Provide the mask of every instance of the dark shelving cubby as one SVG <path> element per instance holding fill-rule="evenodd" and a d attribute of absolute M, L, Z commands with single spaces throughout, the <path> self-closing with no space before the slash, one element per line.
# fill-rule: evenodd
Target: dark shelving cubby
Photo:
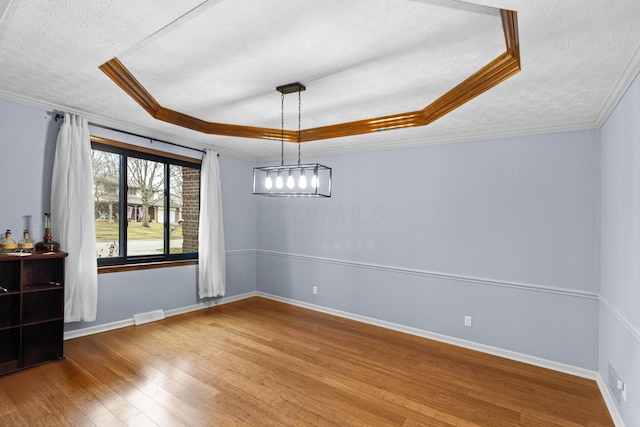
<path fill-rule="evenodd" d="M 0 293 L 0 330 L 7 328 L 18 326 L 20 325 L 20 294 L 18 293 L 6 294 L 4 295 Z M 0 340 L 0 345 L 1 347 L 4 341 Z"/>
<path fill-rule="evenodd" d="M 18 369 L 18 364 L 20 356 L 20 327 L 15 327 L 13 328 L 0 330 L 0 373 L 10 372 Z"/>
<path fill-rule="evenodd" d="M 63 319 L 59 320 L 40 323 L 34 325 L 24 326 L 22 334 L 22 346 L 23 350 L 22 359 L 23 367 L 31 366 L 51 360 L 59 359 L 63 357 Z"/>
<path fill-rule="evenodd" d="M 22 307 L 23 311 L 22 318 L 23 325 L 44 321 L 63 318 L 63 308 L 61 302 L 64 297 L 62 287 L 54 289 L 49 289 L 37 292 L 27 292 L 23 293 Z"/>
<path fill-rule="evenodd" d="M 5 290 L 10 293 L 13 292 L 20 292 L 20 262 L 15 262 L 15 258 L 12 262 L 0 262 L 0 292 L 5 294 Z"/>
<path fill-rule="evenodd" d="M 33 287 L 35 288 L 51 286 L 55 283 L 61 284 L 64 280 L 64 263 L 61 263 L 59 259 L 50 258 L 55 255 L 40 255 L 45 258 L 39 258 L 35 259 L 30 257 L 23 258 L 22 280 L 23 288 L 27 290 Z"/>
<path fill-rule="evenodd" d="M 65 259 L 68 255 L 64 252 L 39 253 L 23 256 L 0 255 L 0 375 L 63 357 L 64 305 L 64 293 Z"/>

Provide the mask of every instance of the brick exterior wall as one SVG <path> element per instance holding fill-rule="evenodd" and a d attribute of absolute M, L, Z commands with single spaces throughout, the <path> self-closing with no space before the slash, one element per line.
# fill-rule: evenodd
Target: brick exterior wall
<path fill-rule="evenodd" d="M 199 204 L 200 172 L 199 170 L 186 167 L 183 167 L 182 210 L 183 227 L 182 231 L 183 235 L 183 253 L 198 252 L 198 237 L 199 215 Z"/>

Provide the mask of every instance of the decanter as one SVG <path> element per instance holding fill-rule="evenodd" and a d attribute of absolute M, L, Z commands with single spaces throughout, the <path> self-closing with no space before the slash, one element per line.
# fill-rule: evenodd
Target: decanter
<path fill-rule="evenodd" d="M 13 239 L 11 231 L 7 229 L 4 236 L 0 242 L 0 253 L 8 253 L 15 252 L 17 248 L 17 244 L 15 240 Z"/>
<path fill-rule="evenodd" d="M 45 233 L 43 237 L 43 241 L 36 243 L 35 248 L 35 252 L 54 252 L 60 250 L 60 244 L 54 241 L 51 232 L 51 213 L 45 213 Z"/>
<path fill-rule="evenodd" d="M 18 243 L 18 251 L 28 253 L 30 253 L 34 251 L 34 241 L 30 238 L 29 233 L 29 232 L 26 228 L 23 233 L 23 239 L 21 239 Z"/>

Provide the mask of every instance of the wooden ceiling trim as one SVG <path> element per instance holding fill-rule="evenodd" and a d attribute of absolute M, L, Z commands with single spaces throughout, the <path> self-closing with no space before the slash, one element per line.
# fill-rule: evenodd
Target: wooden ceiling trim
<path fill-rule="evenodd" d="M 382 117 L 303 130 L 301 132 L 301 142 L 355 135 L 404 127 L 424 126 L 429 124 L 497 85 L 520 71 L 519 46 L 517 28 L 517 14 L 513 11 L 501 10 L 502 21 L 507 51 L 501 55 L 420 111 Z"/>
<path fill-rule="evenodd" d="M 124 65 L 118 58 L 114 58 L 99 67 L 112 80 L 151 115 L 155 119 L 207 134 L 265 139 L 281 139 L 282 129 L 274 129 L 208 122 L 186 114 L 175 111 L 161 106 Z M 285 130 L 285 140 L 296 141 L 296 132 Z"/>
<path fill-rule="evenodd" d="M 98 68 L 113 80 L 113 81 L 141 106 L 154 118 L 158 111 L 163 108 L 143 86 L 138 81 L 121 62 L 116 58 L 115 57 Z"/>
<path fill-rule="evenodd" d="M 490 63 L 422 110 L 425 116 L 425 124 L 430 123 L 440 118 L 474 98 L 494 87 L 520 70 L 519 63 L 511 56 L 505 53 Z"/>
<path fill-rule="evenodd" d="M 520 63 L 519 36 L 517 18 L 517 12 L 501 9 L 501 15 L 506 44 L 507 52 Z"/>
<path fill-rule="evenodd" d="M 282 129 L 266 128 L 209 122 L 166 108 L 162 108 L 155 117 L 156 119 L 194 130 L 204 133 L 227 136 L 242 137 L 258 139 L 270 139 L 281 140 Z M 285 141 L 292 142 L 296 141 L 296 131 L 284 130 L 284 137 Z"/>
<path fill-rule="evenodd" d="M 423 116 L 420 111 L 410 112 L 344 123 L 302 130 L 300 141 L 306 142 L 369 133 L 390 130 L 400 128 L 421 126 L 425 125 Z"/>
<path fill-rule="evenodd" d="M 399 128 L 424 126 L 429 124 L 497 85 L 520 71 L 520 58 L 518 28 L 516 11 L 500 10 L 506 47 L 506 51 L 449 91 L 421 110 L 325 126 L 301 130 L 300 135 L 300 142 L 304 142 L 363 134 Z M 283 136 L 284 141 L 297 143 L 297 131 L 288 130 L 276 129 L 210 122 L 161 106 L 152 96 L 116 57 L 98 67 L 155 119 L 203 133 L 227 136 L 261 139 L 278 140 Z"/>

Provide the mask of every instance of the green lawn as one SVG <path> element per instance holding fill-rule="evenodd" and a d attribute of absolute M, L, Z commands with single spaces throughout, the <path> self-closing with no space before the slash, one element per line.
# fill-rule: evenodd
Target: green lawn
<path fill-rule="evenodd" d="M 146 240 L 163 239 L 163 224 L 154 222 L 149 224 L 148 228 L 142 226 L 142 222 L 128 222 L 128 239 L 135 240 Z M 97 241 L 118 241 L 118 223 L 101 220 L 97 220 L 95 221 Z M 172 224 L 173 231 L 171 233 L 171 238 L 182 238 L 182 226 L 177 224 Z"/>

